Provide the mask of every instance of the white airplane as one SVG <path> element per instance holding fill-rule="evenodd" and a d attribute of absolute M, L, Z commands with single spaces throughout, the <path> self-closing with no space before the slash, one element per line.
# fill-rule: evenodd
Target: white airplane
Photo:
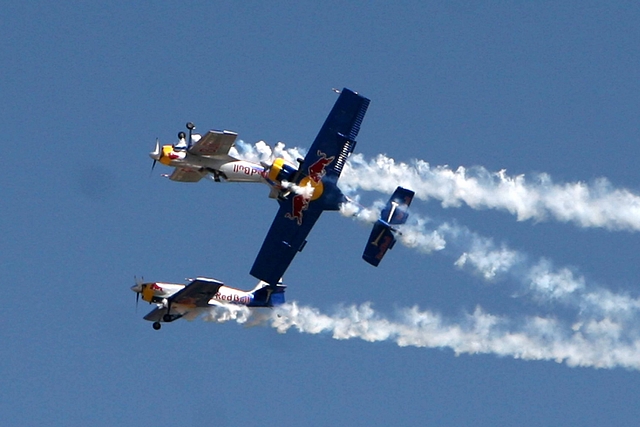
<path fill-rule="evenodd" d="M 154 322 L 152 327 L 158 331 L 161 327 L 161 322 L 172 322 L 192 312 L 197 316 L 199 310 L 207 307 L 235 305 L 250 307 L 271 307 L 285 303 L 284 292 L 286 287 L 280 283 L 272 285 L 262 281 L 251 291 L 244 291 L 226 286 L 222 282 L 211 278 L 199 277 L 191 280 L 188 284 L 178 284 L 159 282 L 138 282 L 130 288 L 136 293 L 136 305 L 140 296 L 145 301 L 156 304 L 156 308 L 146 315 L 143 319 Z"/>
<path fill-rule="evenodd" d="M 237 137 L 237 133 L 226 130 L 210 130 L 203 136 L 192 133 L 196 126 L 190 122 L 186 125 L 189 135 L 181 131 L 178 135 L 178 143 L 161 146 L 156 140 L 156 147 L 149 155 L 154 160 L 152 170 L 157 162 L 174 167 L 174 171 L 169 175 L 163 175 L 174 181 L 187 182 L 197 182 L 209 175 L 217 182 L 261 182 L 269 185 L 271 191 L 269 197 L 275 198 L 283 194 L 288 188 L 286 182 L 296 182 L 298 168 L 285 162 L 282 158 L 276 159 L 271 165 L 259 164 L 235 158 L 228 154 Z"/>

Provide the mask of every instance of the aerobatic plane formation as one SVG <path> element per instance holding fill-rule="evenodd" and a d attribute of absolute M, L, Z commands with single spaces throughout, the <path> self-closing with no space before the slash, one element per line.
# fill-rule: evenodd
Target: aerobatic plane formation
<path fill-rule="evenodd" d="M 152 171 L 158 162 L 173 168 L 172 174 L 164 175 L 173 181 L 195 183 L 206 177 L 218 182 L 258 182 L 266 184 L 270 188 L 269 197 L 276 199 L 279 207 L 251 269 L 249 273 L 260 281 L 255 289 L 247 292 L 228 287 L 216 279 L 198 278 L 185 285 L 158 282 L 138 283 L 130 289 L 147 302 L 157 307 L 143 318 L 153 322 L 154 329 L 160 329 L 162 322 L 171 322 L 200 309 L 217 305 L 232 304 L 254 307 L 270 307 L 284 303 L 284 287 L 281 279 L 297 253 L 305 247 L 308 234 L 324 211 L 337 211 L 347 199 L 338 186 L 338 180 L 347 159 L 356 146 L 356 139 L 370 100 L 346 88 L 340 94 L 304 159 L 297 159 L 298 165 L 290 164 L 282 158 L 275 158 L 271 164 L 259 164 L 236 158 L 229 154 L 238 134 L 227 130 L 210 130 L 202 136 L 194 133 L 195 125 L 187 122 L 188 134 L 180 131 L 177 144 L 161 145 L 158 140 L 150 156 L 153 160 Z M 380 218 L 374 225 L 363 254 L 363 260 L 377 267 L 388 249 L 393 247 L 398 227 L 406 222 L 413 191 L 398 187 L 381 213 Z"/>

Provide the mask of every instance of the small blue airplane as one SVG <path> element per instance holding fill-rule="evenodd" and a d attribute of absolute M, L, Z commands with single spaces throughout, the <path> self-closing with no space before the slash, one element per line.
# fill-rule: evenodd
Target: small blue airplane
<path fill-rule="evenodd" d="M 385 254 L 387 250 L 392 249 L 396 242 L 395 233 L 400 233 L 394 226 L 405 224 L 409 215 L 408 210 L 415 193 L 402 187 L 397 187 L 393 194 L 382 211 L 380 218 L 374 224 L 372 231 L 368 240 L 362 257 L 365 261 L 374 266 L 378 266 Z"/>
<path fill-rule="evenodd" d="M 270 179 L 278 182 L 286 181 L 295 185 L 301 191 L 282 194 L 278 197 L 279 208 L 250 272 L 255 277 L 270 284 L 276 284 L 284 274 L 296 254 L 304 248 L 308 234 L 324 210 L 338 210 L 347 199 L 336 185 L 346 160 L 356 145 L 356 138 L 369 104 L 370 100 L 344 87 L 304 159 L 297 170 L 279 159 L 275 160 L 269 171 Z"/>

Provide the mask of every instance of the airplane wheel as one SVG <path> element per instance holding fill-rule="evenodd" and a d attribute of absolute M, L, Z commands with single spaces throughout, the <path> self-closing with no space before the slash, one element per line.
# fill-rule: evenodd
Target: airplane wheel
<path fill-rule="evenodd" d="M 153 325 L 153 329 L 156 330 L 160 330 L 161 328 L 161 324 L 158 322 L 154 322 Z"/>
<path fill-rule="evenodd" d="M 163 319 L 164 322 L 171 322 L 173 320 L 171 315 L 169 314 L 164 314 Z"/>

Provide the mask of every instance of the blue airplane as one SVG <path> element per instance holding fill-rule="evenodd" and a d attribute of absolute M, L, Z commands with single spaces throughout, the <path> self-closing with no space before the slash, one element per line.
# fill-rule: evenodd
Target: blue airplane
<path fill-rule="evenodd" d="M 304 159 L 299 160 L 300 164 L 298 169 L 280 159 L 275 159 L 268 172 L 268 179 L 273 182 L 294 184 L 281 191 L 278 197 L 279 208 L 250 272 L 252 276 L 273 285 L 277 284 L 297 253 L 304 248 L 307 236 L 324 210 L 339 210 L 340 205 L 347 199 L 337 186 L 337 182 L 347 158 L 356 145 L 356 138 L 369 104 L 370 100 L 344 87 L 338 98 Z"/>
<path fill-rule="evenodd" d="M 382 211 L 381 216 L 374 225 L 362 256 L 365 261 L 374 266 L 378 266 L 385 254 L 387 250 L 392 249 L 396 241 L 395 235 L 398 231 L 394 226 L 405 224 L 409 216 L 408 210 L 414 195 L 413 191 L 398 186 Z"/>

